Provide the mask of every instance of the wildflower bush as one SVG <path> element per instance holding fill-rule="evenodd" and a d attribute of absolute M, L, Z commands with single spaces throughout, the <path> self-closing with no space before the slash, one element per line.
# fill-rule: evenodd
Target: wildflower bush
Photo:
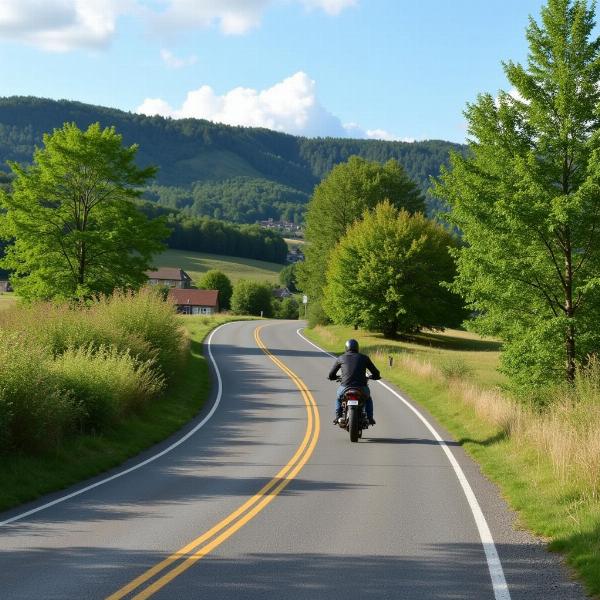
<path fill-rule="evenodd" d="M 150 290 L 135 293 L 123 292 L 85 304 L 76 305 L 40 303 L 4 311 L 0 317 L 0 452 L 34 452 L 57 446 L 65 437 L 77 432 L 100 432 L 114 424 L 123 416 L 157 398 L 182 367 L 188 352 L 188 340 L 172 305 Z"/>

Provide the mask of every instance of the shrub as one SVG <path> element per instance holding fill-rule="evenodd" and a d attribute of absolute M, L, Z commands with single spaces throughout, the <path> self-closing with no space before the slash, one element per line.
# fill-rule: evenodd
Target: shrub
<path fill-rule="evenodd" d="M 69 389 L 80 404 L 82 410 L 81 421 L 83 428 L 87 430 L 101 430 L 114 423 L 126 413 L 140 406 L 157 396 L 164 388 L 164 378 L 156 372 L 151 361 L 139 363 L 128 353 L 121 353 L 114 347 L 101 347 L 96 350 L 91 347 L 69 349 L 52 363 L 51 369 L 64 388 Z"/>
<path fill-rule="evenodd" d="M 298 319 L 299 315 L 299 305 L 297 301 L 292 297 L 288 297 L 280 301 L 276 300 L 274 302 L 274 316 L 279 319 Z"/>
<path fill-rule="evenodd" d="M 52 358 L 45 349 L 15 333 L 0 330 L 0 451 L 4 452 L 10 450 L 36 451 L 57 445 L 66 433 L 74 428 L 81 414 L 79 407 L 72 394 L 62 387 L 50 368 Z"/>
<path fill-rule="evenodd" d="M 312 328 L 319 325 L 326 325 L 331 322 L 329 318 L 323 308 L 320 302 L 314 301 L 309 303 L 307 308 L 308 326 Z"/>
<path fill-rule="evenodd" d="M 103 321 L 122 335 L 128 336 L 132 339 L 142 340 L 151 349 L 148 356 L 132 348 L 132 353 L 143 362 L 156 359 L 156 366 L 164 376 L 170 379 L 179 368 L 187 355 L 188 341 L 184 328 L 182 327 L 172 304 L 163 301 L 159 294 L 150 289 L 144 289 L 139 292 L 118 292 L 109 297 L 102 297 L 93 307 L 91 315 L 99 320 Z"/>
<path fill-rule="evenodd" d="M 247 280 L 239 280 L 234 287 L 231 304 L 231 307 L 234 313 L 239 314 L 253 315 L 257 316 L 261 314 L 266 317 L 272 316 L 273 303 L 272 302 L 272 288 L 270 284 Z"/>

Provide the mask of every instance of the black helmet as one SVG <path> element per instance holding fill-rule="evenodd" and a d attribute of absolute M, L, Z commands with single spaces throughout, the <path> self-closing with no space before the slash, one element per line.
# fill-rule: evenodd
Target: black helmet
<path fill-rule="evenodd" d="M 346 351 L 351 352 L 358 352 L 359 348 L 359 345 L 357 340 L 353 339 L 348 339 L 345 344 L 345 347 Z"/>

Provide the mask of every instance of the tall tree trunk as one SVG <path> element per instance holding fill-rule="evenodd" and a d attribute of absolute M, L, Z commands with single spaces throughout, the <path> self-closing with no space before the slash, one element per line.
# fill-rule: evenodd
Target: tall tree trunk
<path fill-rule="evenodd" d="M 566 378 L 570 383 L 574 383 L 576 372 L 576 332 L 574 320 L 575 312 L 575 308 L 573 304 L 573 274 L 572 253 L 570 241 L 570 232 L 567 230 L 565 249 L 565 267 L 564 280 L 565 302 L 564 309 L 568 322 L 565 334 L 566 372 Z"/>
<path fill-rule="evenodd" d="M 86 260 L 86 253 L 85 242 L 81 241 L 79 246 L 78 267 L 78 275 L 77 282 L 79 285 L 83 285 L 85 280 Z"/>

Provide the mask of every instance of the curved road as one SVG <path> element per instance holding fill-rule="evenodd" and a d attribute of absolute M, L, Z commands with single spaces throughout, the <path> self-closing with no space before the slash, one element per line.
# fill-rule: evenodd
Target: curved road
<path fill-rule="evenodd" d="M 292 599 L 353 598 L 517 600 L 585 598 L 555 556 L 547 553 L 540 542 L 513 528 L 514 516 L 458 445 L 427 415 L 457 463 L 454 469 L 442 445 L 421 419 L 389 388 L 373 386 L 377 426 L 366 431 L 362 442 L 351 445 L 347 434 L 330 424 L 335 386 L 325 379 L 332 359 L 297 334 L 298 322 L 235 322 L 215 330 L 210 346 L 222 383 L 201 415 L 184 430 L 108 475 L 131 470 L 104 483 L 107 475 L 0 516 L 0 595 L 1 599 L 128 598 Z M 493 543 L 482 545 L 481 529 L 488 527 Z M 100 482 L 97 486 L 63 501 L 63 497 Z M 470 486 L 475 494 L 469 503 L 464 488 Z M 55 505 L 21 516 L 57 499 Z M 468 483 L 458 481 L 457 471 L 465 474 Z M 483 512 L 478 522 L 473 503 Z M 185 433 L 194 433 L 173 448 Z"/>

